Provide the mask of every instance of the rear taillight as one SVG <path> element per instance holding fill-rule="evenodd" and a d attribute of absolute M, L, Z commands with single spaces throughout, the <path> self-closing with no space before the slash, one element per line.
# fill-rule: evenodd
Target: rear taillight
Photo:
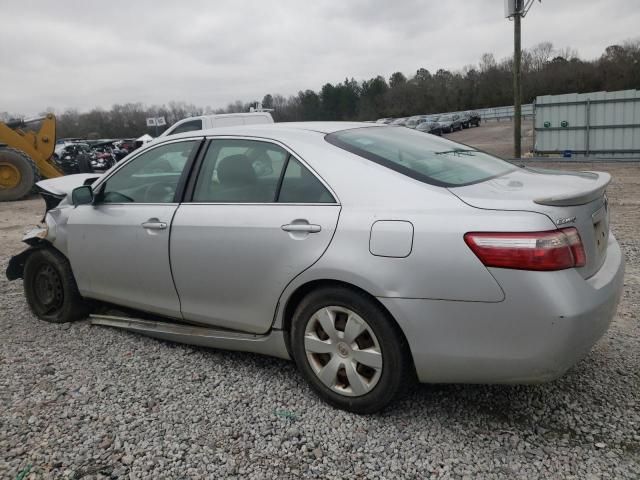
<path fill-rule="evenodd" d="M 574 227 L 551 231 L 535 232 L 471 232 L 464 235 L 464 239 L 467 244 L 485 266 L 515 269 L 544 271 L 559 270 L 584 266 L 586 262 L 586 257 L 579 233 Z"/>

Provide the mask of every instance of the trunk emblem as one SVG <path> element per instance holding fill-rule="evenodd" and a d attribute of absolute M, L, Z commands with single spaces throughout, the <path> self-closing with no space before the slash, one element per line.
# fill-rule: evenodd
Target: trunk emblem
<path fill-rule="evenodd" d="M 556 225 L 562 225 L 575 222 L 576 218 L 574 215 L 573 217 L 561 218 L 557 219 L 556 221 Z"/>

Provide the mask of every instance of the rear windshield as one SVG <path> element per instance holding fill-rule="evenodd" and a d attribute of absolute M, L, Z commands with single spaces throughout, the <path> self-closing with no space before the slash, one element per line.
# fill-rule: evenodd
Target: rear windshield
<path fill-rule="evenodd" d="M 516 169 L 512 164 L 488 154 L 457 143 L 417 131 L 401 127 L 385 126 L 387 127 L 367 127 L 338 131 L 324 137 L 331 144 L 413 178 L 433 185 L 453 187 L 478 183 L 505 174 Z"/>

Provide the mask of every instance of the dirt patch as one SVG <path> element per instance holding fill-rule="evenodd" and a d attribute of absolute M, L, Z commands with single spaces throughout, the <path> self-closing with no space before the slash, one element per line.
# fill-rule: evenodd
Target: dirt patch
<path fill-rule="evenodd" d="M 0 203 L 0 257 L 5 257 L 16 253 L 22 250 L 27 246 L 20 242 L 24 232 L 28 230 L 32 226 L 39 224 L 45 210 L 44 200 L 40 196 L 34 195 L 26 199 L 12 202 L 4 202 Z"/>

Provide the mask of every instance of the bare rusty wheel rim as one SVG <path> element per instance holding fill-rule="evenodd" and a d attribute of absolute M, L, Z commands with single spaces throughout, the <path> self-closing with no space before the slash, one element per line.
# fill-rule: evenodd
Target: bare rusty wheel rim
<path fill-rule="evenodd" d="M 53 312 L 62 307 L 64 299 L 64 291 L 62 281 L 58 272 L 50 264 L 45 264 L 40 267 L 36 273 L 33 280 L 33 290 L 35 295 L 35 299 L 44 313 L 48 313 Z"/>
<path fill-rule="evenodd" d="M 0 162 L 0 188 L 7 189 L 15 188 L 19 185 L 22 178 L 20 171 L 12 164 L 5 162 Z"/>

